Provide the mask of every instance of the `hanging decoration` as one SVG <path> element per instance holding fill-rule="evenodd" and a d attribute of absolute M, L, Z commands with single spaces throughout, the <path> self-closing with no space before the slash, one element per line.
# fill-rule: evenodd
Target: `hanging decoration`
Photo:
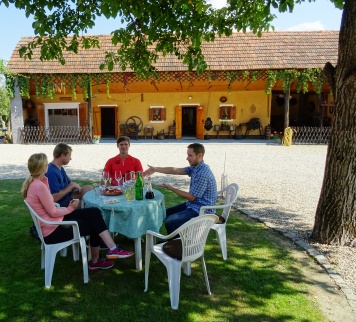
<path fill-rule="evenodd" d="M 207 117 L 206 121 L 205 122 L 204 128 L 208 131 L 212 129 L 211 128 L 213 127 L 213 125 L 212 121 L 210 117 Z"/>

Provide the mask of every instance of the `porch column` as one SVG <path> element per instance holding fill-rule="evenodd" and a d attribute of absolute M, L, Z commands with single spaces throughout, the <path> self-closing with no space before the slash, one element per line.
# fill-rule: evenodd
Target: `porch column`
<path fill-rule="evenodd" d="M 14 96 L 10 101 L 10 118 L 11 122 L 10 122 L 12 133 L 13 144 L 20 144 L 21 142 L 21 129 L 24 125 L 23 116 L 23 112 L 22 99 L 20 95 L 20 92 L 18 84 L 18 80 L 16 77 L 15 81 L 15 85 L 14 87 L 15 91 Z"/>
<path fill-rule="evenodd" d="M 290 87 L 287 92 L 285 94 L 285 102 L 284 119 L 284 131 L 288 126 L 289 128 L 289 105 L 290 91 Z"/>
<path fill-rule="evenodd" d="M 92 115 L 92 105 L 91 88 L 91 84 L 89 84 L 88 87 L 88 119 L 88 124 L 91 137 L 92 135 L 93 128 Z"/>

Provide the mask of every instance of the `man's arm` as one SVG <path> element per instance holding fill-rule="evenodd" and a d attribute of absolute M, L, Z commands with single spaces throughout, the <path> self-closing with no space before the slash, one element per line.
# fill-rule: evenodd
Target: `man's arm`
<path fill-rule="evenodd" d="M 67 186 L 58 192 L 57 193 L 53 193 L 52 195 L 54 199 L 54 202 L 56 202 L 60 200 L 74 189 L 78 190 L 78 193 L 80 193 L 81 187 L 77 184 L 73 182 L 70 182 Z"/>
<path fill-rule="evenodd" d="M 186 175 L 184 168 L 166 167 L 156 167 L 149 165 L 148 166 L 149 168 L 145 171 L 144 171 L 143 175 L 146 176 L 151 175 L 156 172 L 166 174 L 182 175 Z"/>
<path fill-rule="evenodd" d="M 192 202 L 193 201 L 196 199 L 196 196 L 193 195 L 188 192 L 180 190 L 168 184 L 161 184 L 157 186 L 159 186 L 167 189 L 173 192 L 179 196 Z"/>

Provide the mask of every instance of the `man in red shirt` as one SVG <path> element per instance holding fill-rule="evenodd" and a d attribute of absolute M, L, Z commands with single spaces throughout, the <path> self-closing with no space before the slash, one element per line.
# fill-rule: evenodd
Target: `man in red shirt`
<path fill-rule="evenodd" d="M 117 139 L 117 146 L 119 150 L 119 154 L 116 156 L 108 160 L 105 165 L 104 170 L 110 173 L 110 177 L 111 179 L 112 185 L 118 185 L 118 184 L 115 178 L 115 171 L 121 171 L 122 177 L 123 178 L 125 177 L 125 173 L 133 171 L 136 172 L 140 171 L 142 174 L 143 170 L 142 165 L 139 159 L 135 158 L 128 154 L 129 149 L 130 145 L 130 138 L 126 136 L 122 136 Z M 121 181 L 120 185 L 123 183 Z"/>

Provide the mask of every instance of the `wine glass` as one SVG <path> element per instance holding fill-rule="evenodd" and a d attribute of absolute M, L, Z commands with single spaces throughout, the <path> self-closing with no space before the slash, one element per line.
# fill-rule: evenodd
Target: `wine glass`
<path fill-rule="evenodd" d="M 121 171 L 115 171 L 114 175 L 117 182 L 117 186 L 120 186 L 120 184 L 122 177 Z"/>
<path fill-rule="evenodd" d="M 107 185 L 107 183 L 110 179 L 110 173 L 106 171 L 103 171 L 102 175 L 104 183 L 105 183 L 105 188 Z"/>
<path fill-rule="evenodd" d="M 98 187 L 100 195 L 100 197 L 98 198 L 105 199 L 104 195 L 103 195 L 105 187 L 103 183 L 104 183 L 103 177 L 102 173 L 100 176 L 99 174 L 99 189 Z"/>
<path fill-rule="evenodd" d="M 136 172 L 133 171 L 125 173 L 125 182 L 134 182 L 135 180 L 135 173 Z"/>
<path fill-rule="evenodd" d="M 136 175 L 135 171 L 131 171 L 130 174 L 131 178 L 131 182 L 135 183 L 136 179 Z"/>

